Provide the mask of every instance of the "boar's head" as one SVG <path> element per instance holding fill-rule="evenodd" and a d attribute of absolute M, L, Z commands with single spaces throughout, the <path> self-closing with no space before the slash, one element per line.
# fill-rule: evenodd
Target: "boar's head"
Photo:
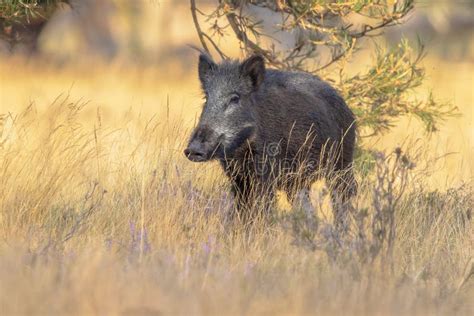
<path fill-rule="evenodd" d="M 256 131 L 256 124 L 254 95 L 263 81 L 265 73 L 265 66 L 263 58 L 257 55 L 252 56 L 241 63 L 233 61 L 225 61 L 220 64 L 214 63 L 208 55 L 201 54 L 199 58 L 199 77 L 205 97 L 205 101 L 199 121 L 191 136 L 188 146 L 183 153 L 192 161 L 199 162 L 215 159 L 223 159 L 232 158 L 237 150 L 253 137 Z"/>

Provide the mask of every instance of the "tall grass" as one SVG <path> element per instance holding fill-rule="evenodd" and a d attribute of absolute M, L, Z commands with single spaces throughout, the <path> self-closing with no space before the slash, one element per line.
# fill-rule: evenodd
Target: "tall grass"
<path fill-rule="evenodd" d="M 429 191 L 424 186 L 425 177 L 417 177 L 414 170 L 403 169 L 405 182 L 400 182 L 402 173 L 393 171 L 397 165 L 386 160 L 394 155 L 378 156 L 374 177 L 359 176 L 360 192 L 354 202 L 350 234 L 341 246 L 321 239 L 330 231 L 331 214 L 326 190 L 320 186 L 312 189 L 313 204 L 317 205 L 321 231 L 316 235 L 307 235 L 303 228 L 306 223 L 280 201 L 274 222 L 258 222 L 250 229 L 226 223 L 226 214 L 232 206 L 225 179 L 217 164 L 192 164 L 185 160 L 182 149 L 189 133 L 179 117 L 140 116 L 122 121 L 114 129 L 105 125 L 99 110 L 90 124 L 84 124 L 81 114 L 88 105 L 65 96 L 58 97 L 46 110 L 38 110 L 33 106 L 18 114 L 2 115 L 0 126 L 0 305 L 4 314 L 190 315 L 321 314 L 471 314 L 474 310 L 472 299 L 474 292 L 470 271 L 472 265 L 474 233 L 472 225 L 472 188 L 468 183 L 446 191 Z M 393 238 L 390 249 L 386 238 L 378 245 L 380 230 L 374 229 L 377 216 L 393 216 Z M 383 265 L 382 256 L 374 252 L 378 246 L 380 252 L 390 252 Z M 393 188 L 389 192 L 384 181 L 393 181 Z M 316 247 L 306 247 L 302 240 L 313 243 Z M 398 203 L 390 203 L 390 198 L 396 198 Z"/>

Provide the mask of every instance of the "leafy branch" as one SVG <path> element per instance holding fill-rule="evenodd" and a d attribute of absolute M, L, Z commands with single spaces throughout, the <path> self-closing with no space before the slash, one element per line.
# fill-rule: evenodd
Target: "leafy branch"
<path fill-rule="evenodd" d="M 333 81 L 357 116 L 362 136 L 371 136 L 381 134 L 391 129 L 400 116 L 410 115 L 420 119 L 428 132 L 436 131 L 438 123 L 444 118 L 454 114 L 456 109 L 449 104 L 437 102 L 431 93 L 425 100 L 419 100 L 411 96 L 414 89 L 421 87 L 424 79 L 424 73 L 421 62 L 425 55 L 423 44 L 415 54 L 407 41 L 402 41 L 397 47 L 386 50 L 376 46 L 373 64 L 364 72 L 349 77 L 345 75 L 345 67 L 362 44 L 366 45 L 368 39 L 380 36 L 386 28 L 402 23 L 415 10 L 415 0 L 390 1 L 386 0 L 357 0 L 353 1 L 313 0 L 302 1 L 292 0 L 220 0 L 212 12 L 204 13 L 197 8 L 196 0 L 190 0 L 194 24 L 203 49 L 210 54 L 214 51 L 223 59 L 227 59 L 228 53 L 216 44 L 220 39 L 230 36 L 238 41 L 244 54 L 261 54 L 270 66 L 278 69 L 309 72 Z M 269 15 L 280 16 L 280 23 L 273 29 L 294 37 L 289 46 L 281 45 L 263 30 L 262 23 L 252 12 L 252 8 L 265 9 Z M 326 71 L 330 69 L 335 73 L 339 73 L 339 77 L 329 76 Z M 200 18 L 208 26 L 207 30 L 200 23 Z"/>

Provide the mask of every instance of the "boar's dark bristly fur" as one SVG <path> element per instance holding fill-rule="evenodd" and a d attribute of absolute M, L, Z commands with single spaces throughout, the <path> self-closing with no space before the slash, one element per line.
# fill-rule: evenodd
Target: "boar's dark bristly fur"
<path fill-rule="evenodd" d="M 336 204 L 345 201 L 356 192 L 356 187 L 352 171 L 352 166 L 356 129 L 354 115 L 334 88 L 317 77 L 306 73 L 265 69 L 264 58 L 255 55 L 240 63 L 236 61 L 225 61 L 220 64 L 214 63 L 209 56 L 202 54 L 199 59 L 199 77 L 205 97 L 205 102 L 199 122 L 192 135 L 185 153 L 190 160 L 198 162 L 216 159 L 220 161 L 232 184 L 232 189 L 236 198 L 238 214 L 249 213 L 255 200 L 265 198 L 266 201 L 272 201 L 276 189 L 284 190 L 291 201 L 299 189 L 308 189 L 312 182 L 324 176 L 330 185 L 335 210 Z"/>

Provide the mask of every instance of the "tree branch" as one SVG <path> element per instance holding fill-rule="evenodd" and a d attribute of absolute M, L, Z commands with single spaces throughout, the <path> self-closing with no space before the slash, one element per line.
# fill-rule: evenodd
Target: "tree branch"
<path fill-rule="evenodd" d="M 195 0 L 190 0 L 191 10 L 193 20 L 195 27 L 197 33 L 202 46 L 205 51 L 210 55 L 210 52 L 204 38 L 203 34 L 205 34 L 201 29 L 197 16 L 196 11 L 197 11 L 196 7 Z"/>
<path fill-rule="evenodd" d="M 283 64 L 280 62 L 266 50 L 263 49 L 258 45 L 248 38 L 246 33 L 240 29 L 240 25 L 237 19 L 237 15 L 232 12 L 226 14 L 226 17 L 230 25 L 238 40 L 243 43 L 256 53 L 261 55 L 265 57 L 271 64 L 278 66 L 278 65 L 282 66 Z"/>

